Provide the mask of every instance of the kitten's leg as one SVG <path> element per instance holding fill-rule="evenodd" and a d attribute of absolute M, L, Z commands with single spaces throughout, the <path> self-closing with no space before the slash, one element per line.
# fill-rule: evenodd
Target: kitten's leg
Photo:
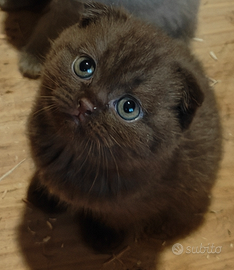
<path fill-rule="evenodd" d="M 118 231 L 105 225 L 98 219 L 94 217 L 93 216 L 91 212 L 87 213 L 81 212 L 83 213 L 79 213 L 78 218 L 79 226 L 80 224 L 81 234 L 86 244 L 90 246 L 96 251 L 99 253 L 103 253 L 112 254 L 113 251 L 118 248 L 122 247 L 123 244 L 126 237 L 126 232 L 122 231 Z"/>
<path fill-rule="evenodd" d="M 19 67 L 20 71 L 24 76 L 32 78 L 36 78 L 40 76 L 42 67 L 45 60 L 46 56 L 49 51 L 52 44 L 52 41 L 56 39 L 64 29 L 80 21 L 80 16 L 83 6 L 80 2 L 73 0 L 58 0 L 56 1 L 52 1 L 47 5 L 43 11 L 43 15 L 38 22 L 31 36 L 27 45 L 23 48 L 20 56 Z"/>
<path fill-rule="evenodd" d="M 56 16 L 56 10 L 53 10 L 52 7 L 45 7 L 45 10 L 41 12 L 45 13 L 38 21 L 28 42 L 22 49 L 20 54 L 19 65 L 19 69 L 22 74 L 27 77 L 36 79 L 40 76 L 42 67 L 46 56 L 51 46 L 50 40 L 55 39 L 58 35 L 58 27 L 56 27 L 58 16 Z"/>
<path fill-rule="evenodd" d="M 67 209 L 67 205 L 65 203 L 60 201 L 56 196 L 50 194 L 46 187 L 42 185 L 41 185 L 38 173 L 36 172 L 31 181 L 30 185 L 28 189 L 27 198 L 28 201 L 45 212 L 50 213 L 56 213 L 65 211 Z"/>
<path fill-rule="evenodd" d="M 19 65 L 19 69 L 22 74 L 27 77 L 35 79 L 39 77 L 41 73 L 42 65 L 43 60 L 40 59 L 37 54 L 27 52 L 27 48 L 25 46 L 22 51 L 20 55 Z"/>

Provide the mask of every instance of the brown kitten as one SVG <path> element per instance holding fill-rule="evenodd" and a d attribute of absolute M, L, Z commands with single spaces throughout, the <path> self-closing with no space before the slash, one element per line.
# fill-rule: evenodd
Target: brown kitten
<path fill-rule="evenodd" d="M 183 235 L 198 225 L 209 204 L 210 191 L 215 179 L 221 150 L 219 117 L 213 92 L 210 88 L 201 66 L 182 42 L 173 40 L 158 29 L 144 23 L 122 10 L 96 4 L 89 5 L 80 22 L 63 31 L 52 47 L 46 59 L 41 79 L 41 86 L 28 121 L 28 132 L 32 155 L 36 165 L 36 172 L 29 190 L 29 199 L 39 205 L 47 203 L 52 209 L 60 200 L 80 213 L 81 227 L 94 248 L 101 251 L 116 247 L 131 231 L 138 237 L 144 235 L 156 235 L 165 239 Z"/>

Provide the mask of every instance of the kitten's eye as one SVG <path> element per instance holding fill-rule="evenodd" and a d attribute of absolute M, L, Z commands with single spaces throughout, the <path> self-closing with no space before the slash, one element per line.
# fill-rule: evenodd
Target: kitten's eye
<path fill-rule="evenodd" d="M 116 106 L 117 113 L 118 113 L 120 117 L 127 121 L 129 121 L 136 120 L 141 114 L 141 107 L 138 101 L 134 98 L 129 96 L 125 96 L 117 101 Z"/>
<path fill-rule="evenodd" d="M 96 66 L 96 65 L 93 59 L 89 57 L 85 57 L 85 56 L 76 59 L 73 64 L 73 69 L 76 75 L 81 78 L 84 79 L 88 79 L 92 77 L 94 73 Z"/>

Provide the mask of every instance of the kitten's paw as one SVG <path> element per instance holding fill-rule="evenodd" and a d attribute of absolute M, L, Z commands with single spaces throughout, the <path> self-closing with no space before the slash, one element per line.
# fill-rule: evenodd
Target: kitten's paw
<path fill-rule="evenodd" d="M 103 224 L 98 220 L 94 218 L 90 215 L 84 215 L 83 213 L 78 215 L 78 220 L 80 227 L 81 233 L 83 237 L 84 242 L 94 250 L 99 253 L 106 254 L 112 254 L 114 250 L 120 248 L 123 244 L 126 237 L 126 235 L 124 231 L 118 231 Z"/>
<path fill-rule="evenodd" d="M 42 65 L 40 61 L 37 56 L 27 52 L 23 51 L 20 56 L 19 65 L 19 69 L 23 76 L 35 79 L 39 77 L 41 73 Z"/>
<path fill-rule="evenodd" d="M 47 213 L 53 214 L 57 213 L 61 213 L 67 210 L 67 205 L 63 202 L 60 201 L 57 197 L 50 194 L 46 188 L 40 184 L 37 174 L 36 173 L 32 179 L 32 180 L 28 189 L 27 196 L 27 200 L 31 203 L 36 207 Z"/>

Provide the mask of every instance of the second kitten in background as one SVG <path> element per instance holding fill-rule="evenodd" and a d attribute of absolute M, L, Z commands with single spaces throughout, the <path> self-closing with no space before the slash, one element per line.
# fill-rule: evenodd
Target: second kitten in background
<path fill-rule="evenodd" d="M 187 40 L 193 36 L 196 29 L 197 18 L 197 14 L 200 2 L 200 0 L 113 0 L 99 0 L 95 2 L 103 3 L 107 5 L 121 6 L 125 8 L 137 17 L 158 27 L 164 30 L 168 34 L 174 38 L 181 38 Z M 89 0 L 83 0 L 83 2 L 92 2 Z"/>

